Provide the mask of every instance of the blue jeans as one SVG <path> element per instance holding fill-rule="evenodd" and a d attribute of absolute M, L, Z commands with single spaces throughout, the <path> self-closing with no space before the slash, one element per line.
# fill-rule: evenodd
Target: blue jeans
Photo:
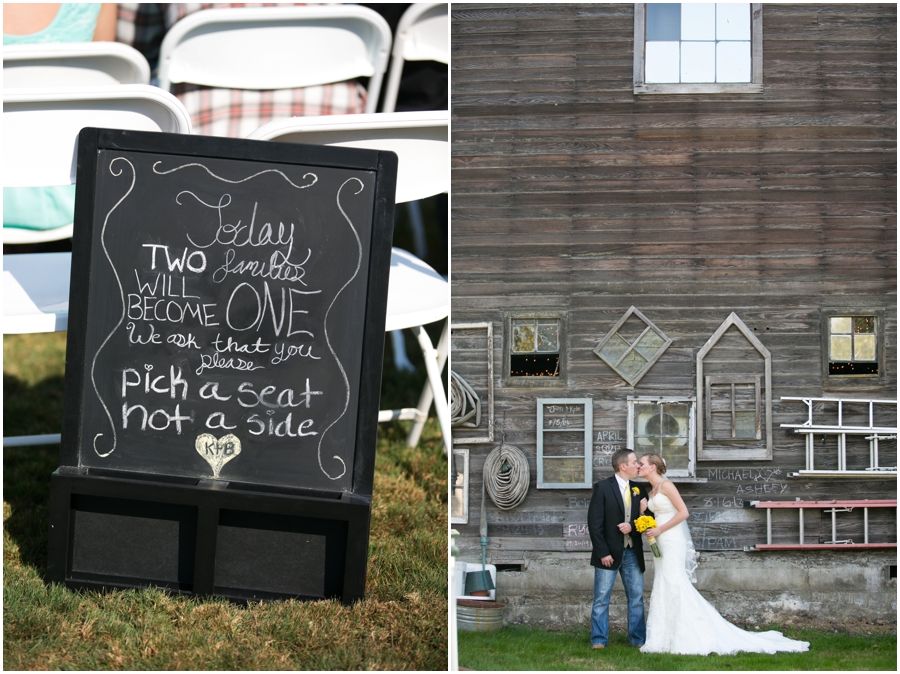
<path fill-rule="evenodd" d="M 622 564 L 617 572 L 603 567 L 595 567 L 594 588 L 594 598 L 591 615 L 591 643 L 607 645 L 608 639 L 608 623 L 610 598 L 617 573 L 621 575 L 628 603 L 628 639 L 634 645 L 644 644 L 646 637 L 646 628 L 644 616 L 643 591 L 643 574 L 640 570 L 634 550 L 626 547 Z"/>

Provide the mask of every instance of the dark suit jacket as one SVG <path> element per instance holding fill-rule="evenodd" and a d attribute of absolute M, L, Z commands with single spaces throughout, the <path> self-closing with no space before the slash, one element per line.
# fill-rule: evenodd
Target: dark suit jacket
<path fill-rule="evenodd" d="M 618 570 L 622 562 L 624 551 L 624 535 L 618 530 L 618 525 L 626 521 L 624 504 L 615 475 L 594 484 L 592 496 L 588 511 L 588 527 L 593 547 L 591 564 L 596 567 L 604 568 L 601 562 L 601 558 L 612 555 L 614 561 L 611 570 Z M 630 535 L 640 569 L 644 571 L 644 561 L 642 545 L 642 535 L 634 531 L 634 522 L 640 515 L 640 500 L 645 497 L 649 488 L 648 484 L 629 481 L 629 489 L 636 486 L 641 492 L 637 495 L 632 494 L 631 511 L 626 519 L 632 524 L 632 531 Z"/>

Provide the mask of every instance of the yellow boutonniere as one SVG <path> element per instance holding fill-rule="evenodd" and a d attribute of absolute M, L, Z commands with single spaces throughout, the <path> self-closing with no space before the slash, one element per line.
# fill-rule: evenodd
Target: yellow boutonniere
<path fill-rule="evenodd" d="M 632 487 L 631 489 L 634 496 L 636 496 L 640 494 L 640 489 L 637 487 Z"/>

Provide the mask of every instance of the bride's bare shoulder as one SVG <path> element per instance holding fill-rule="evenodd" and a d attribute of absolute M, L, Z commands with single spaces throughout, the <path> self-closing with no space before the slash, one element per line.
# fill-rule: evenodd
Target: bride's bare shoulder
<path fill-rule="evenodd" d="M 660 486 L 659 491 L 669 496 L 675 495 L 679 494 L 677 487 L 669 480 L 665 479 Z"/>

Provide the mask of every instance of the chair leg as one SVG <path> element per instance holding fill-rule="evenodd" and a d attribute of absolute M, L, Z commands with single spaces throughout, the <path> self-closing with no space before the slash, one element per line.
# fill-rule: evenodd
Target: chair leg
<path fill-rule="evenodd" d="M 413 372 L 415 368 L 409 359 L 406 351 L 404 338 L 401 330 L 392 330 L 390 333 L 392 344 L 395 368 L 399 371 L 408 372 Z"/>
<path fill-rule="evenodd" d="M 407 203 L 407 209 L 410 220 L 410 223 L 413 235 L 413 242 L 416 256 L 424 260 L 427 255 L 427 248 L 424 222 L 419 201 L 411 201 Z"/>
<path fill-rule="evenodd" d="M 449 318 L 444 327 L 437 350 L 432 345 L 427 333 L 421 325 L 413 328 L 422 349 L 428 375 L 428 379 L 421 395 L 417 408 L 421 414 L 421 421 L 414 422 L 407 439 L 407 445 L 411 447 L 417 445 L 424 425 L 424 420 L 433 402 L 436 410 L 442 433 L 445 452 L 449 455 L 451 440 L 449 407 L 441 376 L 447 357 L 449 349 Z M 434 394 L 440 391 L 440 395 Z"/>

